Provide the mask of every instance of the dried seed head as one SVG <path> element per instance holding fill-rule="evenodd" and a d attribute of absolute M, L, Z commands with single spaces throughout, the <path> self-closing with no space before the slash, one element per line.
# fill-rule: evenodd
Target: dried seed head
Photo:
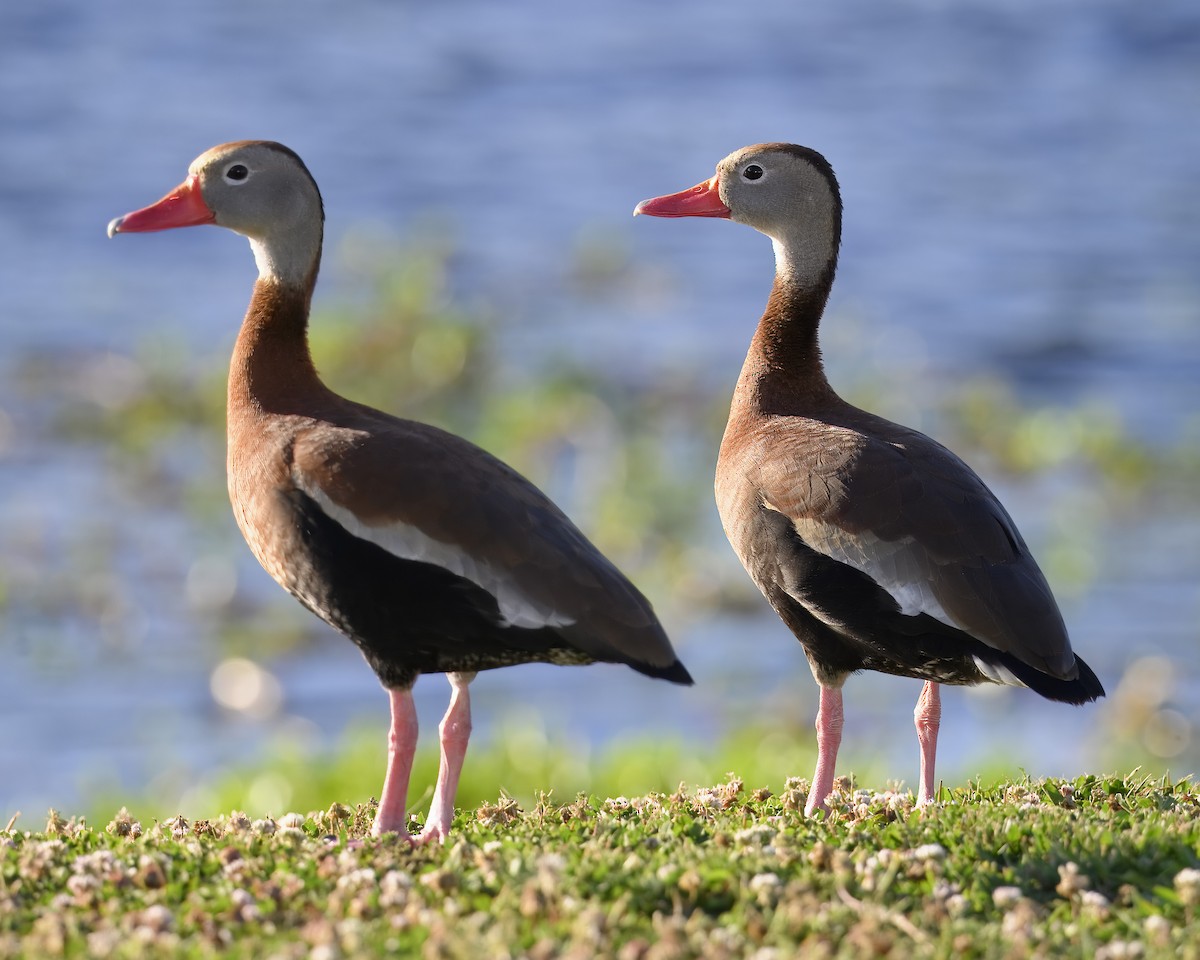
<path fill-rule="evenodd" d="M 1065 899 L 1071 899 L 1076 895 L 1090 888 L 1090 878 L 1080 872 L 1078 866 L 1072 861 L 1058 867 L 1058 872 L 1060 876 L 1060 881 L 1056 888 L 1056 892 Z"/>
<path fill-rule="evenodd" d="M 1193 906 L 1200 902 L 1200 870 L 1193 868 L 1185 868 L 1174 876 L 1174 885 L 1182 903 L 1186 906 Z"/>

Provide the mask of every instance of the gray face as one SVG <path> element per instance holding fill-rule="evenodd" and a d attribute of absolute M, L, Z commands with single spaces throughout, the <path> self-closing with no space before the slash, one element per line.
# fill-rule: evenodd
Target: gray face
<path fill-rule="evenodd" d="M 720 199 L 730 209 L 730 219 L 750 226 L 771 238 L 775 250 L 777 275 L 783 280 L 803 288 L 814 288 L 831 281 L 841 234 L 841 206 L 835 176 L 827 161 L 815 151 L 794 144 L 772 143 L 749 146 L 734 152 L 719 163 L 716 174 Z"/>
<path fill-rule="evenodd" d="M 238 141 L 211 148 L 189 166 L 189 179 L 194 179 L 216 223 L 249 238 L 261 278 L 299 286 L 313 282 L 320 255 L 323 231 L 323 207 L 317 185 L 299 157 L 285 146 L 269 141 Z"/>
<path fill-rule="evenodd" d="M 204 200 L 215 215 L 216 223 L 253 239 L 267 241 L 285 236 L 303 225 L 321 222 L 321 201 L 316 187 L 306 169 L 291 152 L 263 142 L 240 142 L 216 147 L 197 158 L 188 171 L 198 179 Z"/>
<path fill-rule="evenodd" d="M 738 150 L 721 161 L 717 167 L 720 198 L 731 211 L 731 219 L 748 225 L 774 239 L 801 242 L 804 234 L 828 234 L 833 229 L 837 199 L 828 176 L 805 156 L 789 146 L 760 144 Z"/>

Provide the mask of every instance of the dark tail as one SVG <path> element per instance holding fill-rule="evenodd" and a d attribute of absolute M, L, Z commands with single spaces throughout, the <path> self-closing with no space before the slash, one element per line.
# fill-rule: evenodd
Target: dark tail
<path fill-rule="evenodd" d="M 678 684 L 690 686 L 694 684 L 693 679 L 688 671 L 677 658 L 673 663 L 665 667 L 660 667 L 638 662 L 626 661 L 629 666 L 641 673 L 657 679 L 662 679 Z"/>
<path fill-rule="evenodd" d="M 1105 695 L 1105 690 L 1095 674 L 1082 658 L 1075 657 L 1078 675 L 1075 679 L 1065 680 L 1051 676 L 1007 654 L 1001 654 L 997 658 L 1004 666 L 1033 691 L 1050 700 L 1078 705 L 1091 702 Z"/>

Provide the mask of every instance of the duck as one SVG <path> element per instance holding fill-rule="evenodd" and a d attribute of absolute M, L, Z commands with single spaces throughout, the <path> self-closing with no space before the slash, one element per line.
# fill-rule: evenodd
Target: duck
<path fill-rule="evenodd" d="M 996 683 L 1026 687 L 1049 700 L 1080 705 L 1104 696 L 1103 684 L 1073 649 L 1052 590 L 1008 512 L 980 477 L 954 453 L 926 435 L 851 405 L 835 392 L 824 371 L 818 333 L 838 264 L 843 211 L 838 183 L 830 163 L 817 150 L 785 142 L 746 146 L 719 161 L 714 176 L 689 189 L 639 202 L 634 215 L 728 219 L 751 227 L 771 239 L 775 257 L 774 282 L 736 384 L 717 462 L 714 492 L 724 532 L 750 578 L 802 646 L 819 691 L 816 720 L 817 762 L 804 807 L 807 816 L 828 815 L 844 721 L 842 687 L 849 676 L 866 669 L 924 681 L 913 713 L 921 759 L 917 805 L 935 803 L 935 759 L 942 712 L 940 685 Z"/>
<path fill-rule="evenodd" d="M 324 205 L 317 183 L 297 153 L 276 141 L 242 140 L 213 147 L 191 163 L 184 182 L 153 204 L 110 221 L 109 237 L 215 223 L 248 238 L 259 272 L 232 354 L 227 396 L 227 475 L 229 496 L 238 527 L 261 566 L 306 608 L 355 643 L 388 694 L 390 709 L 386 771 L 371 834 L 396 834 L 414 844 L 445 841 L 454 820 L 454 800 L 472 728 L 469 687 L 479 671 L 534 662 L 573 665 L 601 662 L 627 665 L 640 674 L 684 685 L 693 683 L 647 599 L 547 496 L 516 470 L 467 440 L 433 426 L 390 415 L 336 394 L 321 381 L 311 357 L 307 333 L 323 243 Z M 408 833 L 407 797 L 419 728 L 411 689 L 420 674 L 445 673 L 452 692 L 439 728 L 440 762 L 429 813 L 420 834 Z"/>

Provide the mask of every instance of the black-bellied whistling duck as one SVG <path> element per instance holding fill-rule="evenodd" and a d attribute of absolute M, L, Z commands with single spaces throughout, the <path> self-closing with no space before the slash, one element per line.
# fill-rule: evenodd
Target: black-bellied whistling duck
<path fill-rule="evenodd" d="M 297 154 L 276 142 L 245 141 L 216 146 L 191 163 L 186 181 L 157 203 L 110 222 L 109 235 L 213 223 L 248 237 L 260 272 L 233 354 L 228 385 L 228 487 L 237 522 L 254 555 L 275 580 L 317 615 L 354 640 L 390 695 L 391 715 L 387 771 L 372 832 L 406 836 L 406 798 L 418 730 L 411 688 L 421 673 L 447 673 L 453 691 L 440 729 L 441 763 L 428 819 L 418 840 L 444 840 L 454 817 L 454 798 L 471 728 L 468 686 L 477 671 L 534 661 L 566 664 L 621 662 L 648 676 L 691 684 L 649 603 L 544 494 L 510 467 L 465 440 L 430 426 L 397 418 L 340 397 L 319 380 L 306 343 L 309 308 L 320 262 L 324 216 L 318 186 Z"/>
<path fill-rule="evenodd" d="M 925 680 L 914 714 L 921 755 L 920 805 L 934 799 L 934 765 L 941 710 L 938 684 L 1005 683 L 1023 685 L 1052 700 L 1082 705 L 1105 693 L 1097 677 L 1073 652 L 1052 592 L 1008 513 L 979 477 L 952 452 L 920 433 L 851 406 L 835 393 L 823 372 L 817 329 L 835 276 L 843 212 L 836 178 L 826 158 L 806 147 L 774 142 L 746 147 L 720 161 L 712 178 L 686 191 L 641 202 L 634 213 L 663 217 L 719 217 L 747 224 L 772 239 L 776 261 L 775 282 L 737 383 L 718 459 L 715 492 L 724 530 L 747 572 L 803 646 L 821 693 L 817 717 L 818 762 L 805 807 L 808 814 L 827 807 L 843 722 L 841 687 L 849 674 L 866 669 Z"/>

